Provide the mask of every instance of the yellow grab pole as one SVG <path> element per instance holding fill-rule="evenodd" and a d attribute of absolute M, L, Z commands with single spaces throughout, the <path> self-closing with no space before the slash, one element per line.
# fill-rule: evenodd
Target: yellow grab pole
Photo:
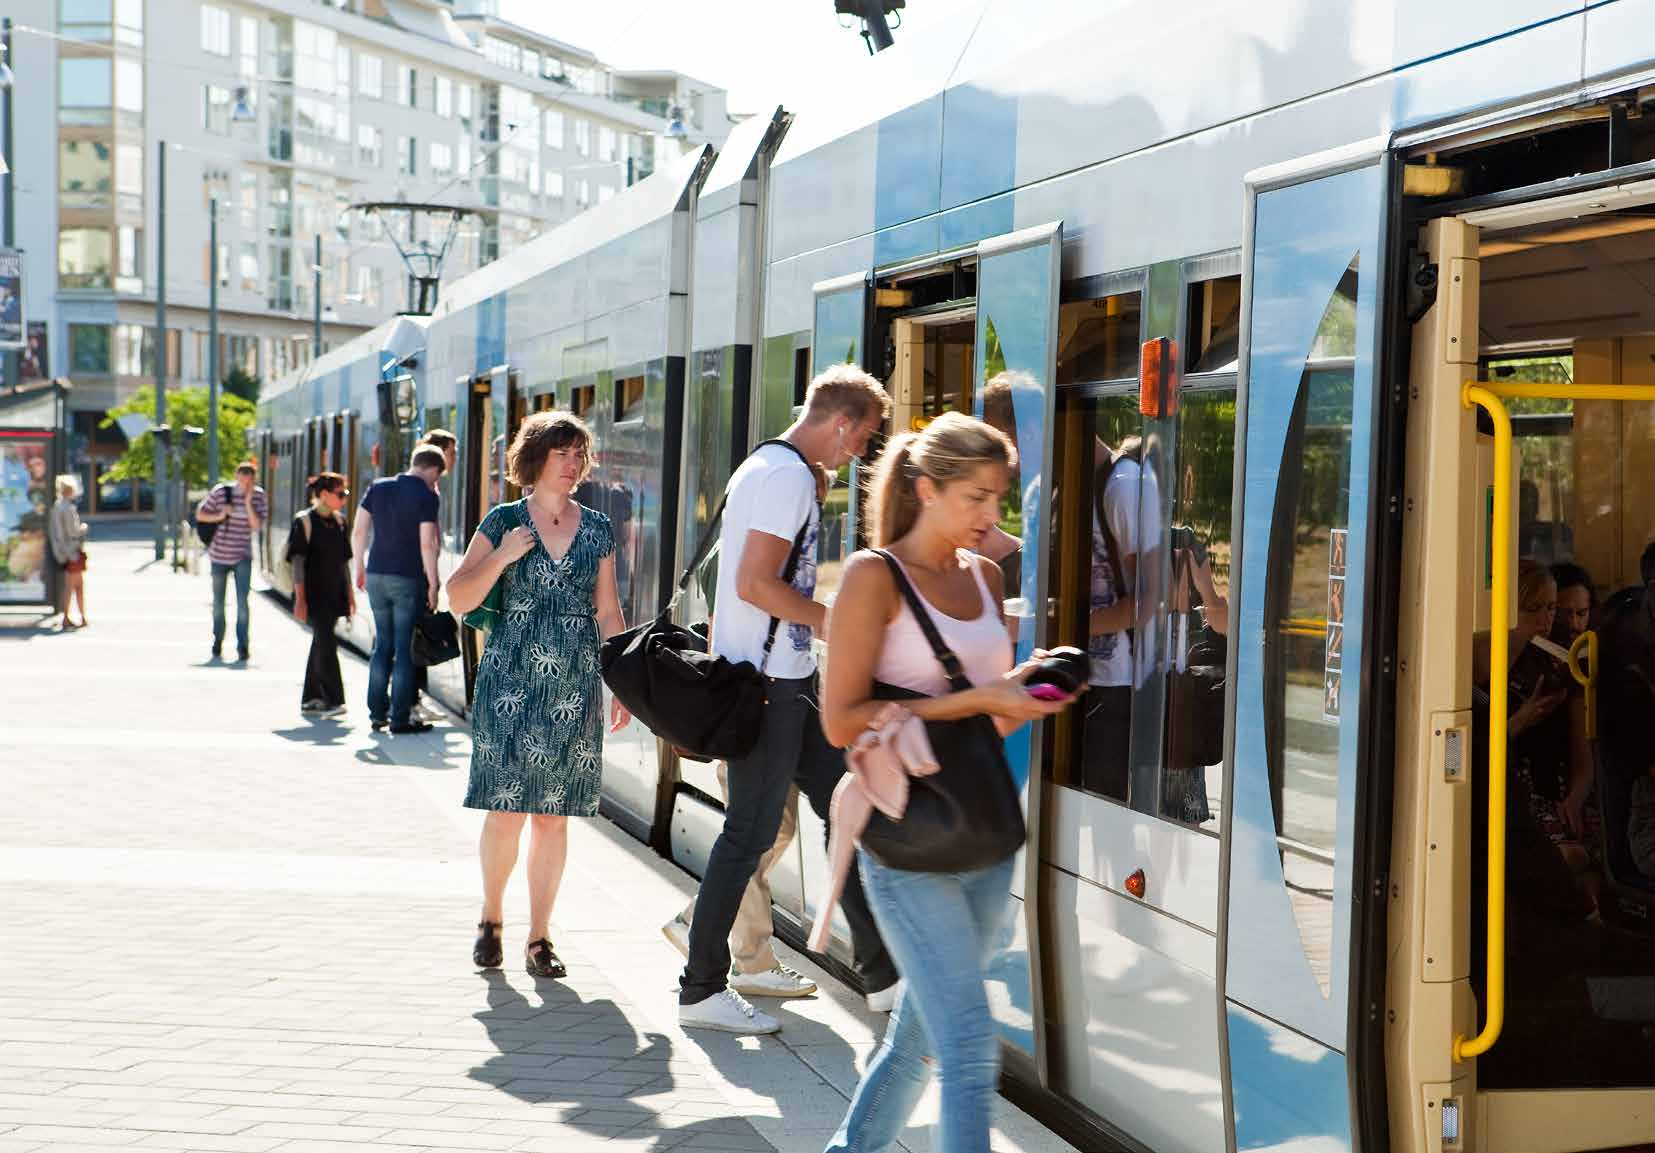
<path fill-rule="evenodd" d="M 1461 394 L 1466 407 L 1480 406 L 1489 413 L 1494 429 L 1491 590 L 1491 618 L 1488 735 L 1487 921 L 1485 1023 L 1480 1033 L 1471 1039 L 1456 1034 L 1452 1057 L 1456 1063 L 1489 1051 L 1501 1034 L 1505 1008 L 1506 789 L 1507 775 L 1509 622 L 1511 525 L 1510 520 L 1512 430 L 1508 414 L 1500 398 L 1481 384 L 1467 383 Z"/>
<path fill-rule="evenodd" d="M 1588 629 L 1575 639 L 1569 650 L 1567 666 L 1572 678 L 1585 689 L 1586 709 L 1586 735 L 1589 740 L 1596 740 L 1596 684 L 1598 664 L 1598 638 L 1595 631 Z M 1579 663 L 1579 655 L 1584 648 L 1587 658 L 1587 668 L 1583 671 Z"/>
<path fill-rule="evenodd" d="M 1655 385 L 1642 384 L 1477 382 L 1466 382 L 1469 386 L 1485 392 L 1494 397 L 1508 399 L 1552 399 L 1630 401 L 1655 401 Z"/>

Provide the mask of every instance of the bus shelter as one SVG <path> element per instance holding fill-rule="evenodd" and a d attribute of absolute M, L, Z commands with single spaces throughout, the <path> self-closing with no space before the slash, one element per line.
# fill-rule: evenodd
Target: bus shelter
<path fill-rule="evenodd" d="M 61 576 L 52 560 L 47 537 L 47 520 L 55 498 L 55 478 L 65 470 L 68 450 L 67 383 L 53 380 L 25 385 L 0 396 L 0 605 L 55 605 Z"/>

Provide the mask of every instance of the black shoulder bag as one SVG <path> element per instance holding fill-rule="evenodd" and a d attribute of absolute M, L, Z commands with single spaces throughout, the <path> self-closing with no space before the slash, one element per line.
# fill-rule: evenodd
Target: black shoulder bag
<path fill-rule="evenodd" d="M 1005 755 L 1003 739 L 988 714 L 951 720 L 923 722 L 940 770 L 929 776 L 910 777 L 907 807 L 901 821 L 893 821 L 876 809 L 860 838 L 860 845 L 887 867 L 918 872 L 964 872 L 994 865 L 1017 851 L 1025 841 L 1025 827 L 1020 799 Z M 874 550 L 887 563 L 906 602 L 946 674 L 952 692 L 972 688 L 956 655 L 949 649 L 899 563 L 885 550 Z M 924 694 L 874 681 L 876 699 L 903 700 L 922 698 Z"/>
<path fill-rule="evenodd" d="M 694 556 L 678 582 L 676 592 L 657 617 L 609 638 L 602 645 L 600 657 L 604 682 L 636 719 L 688 758 L 705 760 L 738 758 L 750 752 L 758 740 L 768 690 L 762 671 L 774 644 L 780 622 L 772 616 L 759 666 L 711 654 L 707 637 L 670 619 L 677 603 L 716 540 L 728 495 L 727 488 Z M 794 540 L 780 579 L 790 581 L 796 571 L 810 522 L 808 513 Z M 811 467 L 794 446 L 782 439 L 760 444 L 785 446 Z"/>

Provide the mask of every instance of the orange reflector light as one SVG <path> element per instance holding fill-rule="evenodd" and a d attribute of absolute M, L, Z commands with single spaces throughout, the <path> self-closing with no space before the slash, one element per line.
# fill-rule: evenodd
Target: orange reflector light
<path fill-rule="evenodd" d="M 1146 890 L 1146 880 L 1144 871 L 1140 868 L 1132 873 L 1126 878 L 1125 887 L 1128 893 L 1135 898 L 1143 900 Z"/>
<path fill-rule="evenodd" d="M 1160 336 L 1144 342 L 1141 347 L 1140 372 L 1140 411 L 1142 415 L 1155 419 L 1172 415 L 1176 410 L 1176 392 L 1178 369 L 1178 346 L 1176 341 Z"/>

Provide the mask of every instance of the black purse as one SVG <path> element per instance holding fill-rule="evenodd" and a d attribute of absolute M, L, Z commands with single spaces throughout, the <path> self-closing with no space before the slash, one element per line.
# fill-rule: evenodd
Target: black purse
<path fill-rule="evenodd" d="M 685 757 L 703 760 L 740 758 L 750 752 L 758 740 L 768 689 L 762 671 L 774 644 L 780 621 L 771 617 L 759 667 L 711 654 L 706 633 L 681 626 L 670 620 L 677 603 L 716 540 L 727 497 L 726 491 L 695 555 L 678 582 L 676 593 L 657 617 L 607 639 L 599 650 L 604 682 L 635 718 Z M 794 539 L 781 579 L 790 582 L 796 570 L 811 519 L 807 516 Z M 780 445 L 799 452 L 787 441 L 773 440 L 762 443 Z"/>
<path fill-rule="evenodd" d="M 431 667 L 457 658 L 461 654 L 458 625 L 452 614 L 446 611 L 425 614 L 417 619 L 412 636 L 412 655 L 416 666 Z"/>
<path fill-rule="evenodd" d="M 910 777 L 908 802 L 902 819 L 895 822 L 876 809 L 859 839 L 860 846 L 886 867 L 917 872 L 966 872 L 996 864 L 1020 849 L 1026 837 L 1021 801 L 1013 781 L 1002 738 L 989 715 L 983 714 L 952 720 L 923 722 L 940 770 L 932 775 Z M 874 550 L 890 568 L 902 595 L 946 674 L 952 692 L 972 688 L 956 655 L 949 649 L 899 563 L 885 550 Z M 897 701 L 924 698 L 923 694 L 875 681 L 874 698 Z"/>

